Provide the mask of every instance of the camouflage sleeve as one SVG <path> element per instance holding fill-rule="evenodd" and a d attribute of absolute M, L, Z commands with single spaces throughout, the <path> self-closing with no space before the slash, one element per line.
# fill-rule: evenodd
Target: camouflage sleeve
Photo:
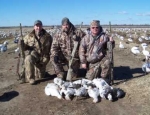
<path fill-rule="evenodd" d="M 29 40 L 28 42 L 29 36 L 30 35 L 27 35 L 23 38 L 24 42 L 24 50 L 28 50 L 30 46 L 28 44 Z"/>
<path fill-rule="evenodd" d="M 58 38 L 59 40 L 58 34 L 57 34 L 55 35 L 54 35 L 52 44 L 51 49 L 51 57 L 58 56 L 58 53 L 60 48 Z"/>
<path fill-rule="evenodd" d="M 84 64 L 87 62 L 86 59 L 86 47 L 87 49 L 86 40 L 86 36 L 84 37 L 83 38 L 81 41 L 79 48 L 79 55 L 80 61 L 83 65 Z"/>

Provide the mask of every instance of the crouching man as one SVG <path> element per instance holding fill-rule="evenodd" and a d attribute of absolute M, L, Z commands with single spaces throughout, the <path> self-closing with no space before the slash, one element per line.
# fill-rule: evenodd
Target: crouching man
<path fill-rule="evenodd" d="M 27 55 L 25 57 L 24 63 L 25 77 L 30 84 L 35 84 L 35 78 L 44 78 L 45 76 L 46 69 L 46 65 L 47 65 L 50 59 L 50 50 L 52 42 L 52 38 L 50 34 L 47 33 L 45 29 L 43 29 L 43 25 L 41 21 L 40 20 L 36 20 L 34 24 L 34 28 L 29 34 L 24 37 L 22 42 L 20 42 L 20 45 L 24 47 L 23 48 Z"/>
<path fill-rule="evenodd" d="M 81 64 L 81 68 L 87 69 L 86 78 L 91 80 L 97 77 L 100 77 L 107 81 L 108 81 L 108 76 L 110 68 L 110 62 L 109 58 L 107 54 L 107 42 L 111 41 L 113 43 L 111 44 L 115 44 L 111 36 L 110 38 L 105 32 L 104 34 L 102 27 L 100 25 L 100 21 L 98 20 L 93 20 L 90 25 L 90 28 L 91 32 L 85 36 L 84 37 L 81 42 L 80 44 L 79 51 L 79 55 Z"/>

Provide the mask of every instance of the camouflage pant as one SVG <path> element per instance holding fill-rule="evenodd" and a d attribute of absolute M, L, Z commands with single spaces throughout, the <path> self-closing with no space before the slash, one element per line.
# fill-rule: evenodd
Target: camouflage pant
<path fill-rule="evenodd" d="M 95 78 L 99 77 L 106 78 L 107 78 L 107 77 L 109 74 L 110 66 L 110 62 L 108 57 L 104 57 L 101 61 L 93 64 L 89 64 L 89 68 L 86 74 L 86 78 L 92 80 Z"/>
<path fill-rule="evenodd" d="M 58 77 L 65 79 L 66 79 L 65 71 L 64 66 L 67 66 L 67 71 L 69 66 L 69 62 L 66 58 L 66 61 L 65 59 L 63 63 L 65 64 L 59 63 L 55 63 L 53 60 L 52 62 L 55 72 L 56 73 Z M 71 67 L 72 71 L 70 75 L 71 75 L 71 78 L 74 78 L 78 76 L 78 69 L 79 71 L 80 64 L 79 60 L 74 60 Z"/>
<path fill-rule="evenodd" d="M 35 81 L 35 77 L 39 78 L 43 78 L 45 75 L 46 67 L 47 66 L 43 64 L 41 65 L 39 61 L 39 57 L 36 57 L 32 55 L 27 55 L 25 59 L 25 66 L 24 64 L 25 68 L 25 75 L 28 81 L 31 81 L 29 80 L 34 79 Z M 38 62 L 39 62 L 38 64 L 37 62 Z"/>

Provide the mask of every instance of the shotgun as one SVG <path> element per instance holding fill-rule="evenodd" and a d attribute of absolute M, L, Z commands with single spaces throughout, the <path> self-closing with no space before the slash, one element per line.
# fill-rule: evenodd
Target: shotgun
<path fill-rule="evenodd" d="M 75 55 L 78 48 L 79 42 L 80 41 L 74 41 L 74 46 L 72 51 L 71 58 L 69 61 L 69 65 L 67 75 L 66 80 L 71 81 L 72 79 L 73 70 L 72 67 L 71 67 L 75 60 L 79 60 L 75 58 Z M 81 30 L 83 22 L 81 22 L 80 29 Z"/>
<path fill-rule="evenodd" d="M 24 81 L 25 79 L 25 72 L 24 61 L 25 57 L 24 48 L 24 42 L 22 32 L 22 27 L 20 22 L 20 30 L 21 38 L 19 44 L 19 50 L 20 48 L 18 56 L 17 70 L 16 72 L 19 78 L 20 81 L 21 79 L 21 82 L 26 82 Z M 19 72 L 20 60 L 22 57 L 22 63 L 21 68 L 22 66 L 21 75 Z"/>
<path fill-rule="evenodd" d="M 111 85 L 115 84 L 114 83 L 114 71 L 113 70 L 114 66 L 113 53 L 113 46 L 112 41 L 110 41 L 107 43 L 108 53 L 109 53 L 108 56 L 109 54 L 110 66 L 109 79 Z M 111 34 L 111 22 L 109 22 L 110 32 Z"/>

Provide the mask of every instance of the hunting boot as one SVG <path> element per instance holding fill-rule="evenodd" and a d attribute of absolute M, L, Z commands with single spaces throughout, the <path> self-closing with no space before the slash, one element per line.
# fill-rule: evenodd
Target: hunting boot
<path fill-rule="evenodd" d="M 34 79 L 29 79 L 29 84 L 34 85 L 36 84 L 34 83 L 36 83 Z"/>
<path fill-rule="evenodd" d="M 20 76 L 19 83 L 21 84 L 26 83 L 25 76 L 25 72 L 23 71 Z"/>

